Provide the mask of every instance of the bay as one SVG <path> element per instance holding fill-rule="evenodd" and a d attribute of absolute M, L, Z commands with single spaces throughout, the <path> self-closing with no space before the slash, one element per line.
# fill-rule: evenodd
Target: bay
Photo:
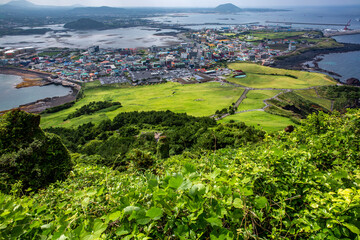
<path fill-rule="evenodd" d="M 355 78 L 360 79 L 360 51 L 355 51 L 353 52 L 339 53 L 335 53 L 327 54 L 322 57 L 323 58 L 318 64 L 320 68 L 329 71 L 337 73 L 341 75 L 340 81 L 344 82 L 350 78 Z M 360 44 L 360 33 L 355 35 L 346 35 L 334 37 L 338 42 Z M 334 77 L 337 78 L 339 77 Z"/>
<path fill-rule="evenodd" d="M 17 84 L 22 82 L 22 78 L 20 76 L 12 75 L 0 74 L 0 111 L 11 109 L 19 106 L 20 105 L 36 101 L 42 99 L 50 97 L 60 96 L 64 96 L 69 94 L 72 92 L 71 88 L 60 86 L 62 85 L 56 85 L 52 84 L 44 86 L 38 86 L 22 88 L 17 89 L 15 87 Z"/>

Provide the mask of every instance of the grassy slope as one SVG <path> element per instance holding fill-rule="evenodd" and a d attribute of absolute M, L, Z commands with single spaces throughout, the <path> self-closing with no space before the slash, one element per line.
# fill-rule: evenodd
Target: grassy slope
<path fill-rule="evenodd" d="M 271 132 L 272 132 L 284 129 L 286 126 L 290 125 L 294 125 L 294 123 L 288 118 L 275 115 L 266 112 L 260 111 L 252 111 L 254 112 L 249 112 L 238 114 L 232 115 L 221 120 L 221 122 L 226 123 L 230 121 L 230 120 L 234 120 L 236 122 L 243 122 L 248 125 L 253 126 L 257 128 L 261 128 L 266 131 Z"/>
<path fill-rule="evenodd" d="M 234 64 L 229 64 L 229 68 L 236 70 L 242 70 L 247 73 L 247 77 L 240 79 L 232 78 L 228 78 L 228 81 L 232 82 L 249 87 L 260 88 L 287 88 L 289 89 L 306 88 L 314 86 L 329 85 L 333 85 L 337 83 L 329 79 L 326 75 L 318 73 L 313 73 L 301 71 L 289 70 L 273 68 L 258 65 L 249 63 L 232 63 Z M 291 75 L 297 77 L 298 79 L 293 78 L 286 76 L 262 75 L 260 74 L 266 74 Z"/>
<path fill-rule="evenodd" d="M 78 102 L 71 108 L 52 114 L 43 115 L 41 125 L 44 128 L 52 126 L 59 126 L 70 127 L 92 121 L 97 122 L 107 118 L 111 119 L 121 112 L 160 110 L 170 110 L 176 112 L 185 112 L 190 115 L 199 116 L 209 116 L 217 110 L 229 106 L 239 98 L 243 91 L 243 89 L 228 85 L 223 85 L 214 82 L 209 83 L 190 85 L 183 85 L 176 83 L 169 83 L 158 85 L 149 86 L 127 87 L 122 88 L 106 87 L 90 88 L 85 90 L 85 97 Z M 78 108 L 92 101 L 104 101 L 102 100 L 118 101 L 122 103 L 123 107 L 111 112 L 103 112 L 79 117 L 63 122 L 63 120 L 68 114 L 73 112 Z M 92 83 L 90 86 L 96 85 L 98 83 Z"/>
<path fill-rule="evenodd" d="M 252 91 L 248 92 L 247 96 L 239 106 L 237 111 L 241 111 L 253 109 L 259 109 L 264 107 L 265 105 L 263 102 L 263 101 L 272 97 L 282 91 L 276 90 L 250 90 Z"/>
<path fill-rule="evenodd" d="M 313 102 L 329 110 L 331 110 L 331 100 L 326 99 L 318 97 L 314 89 L 309 89 L 311 90 L 296 90 L 295 93 L 296 93 L 308 100 Z"/>

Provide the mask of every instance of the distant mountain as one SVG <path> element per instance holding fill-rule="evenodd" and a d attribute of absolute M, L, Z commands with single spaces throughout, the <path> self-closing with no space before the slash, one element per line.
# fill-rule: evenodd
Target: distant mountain
<path fill-rule="evenodd" d="M 88 18 L 83 18 L 76 21 L 70 22 L 64 25 L 64 28 L 72 29 L 77 30 L 88 30 L 97 29 L 97 30 L 106 28 L 105 24 L 102 23 Z"/>
<path fill-rule="evenodd" d="M 229 13 L 238 12 L 242 11 L 242 9 L 238 7 L 233 4 L 229 3 L 225 4 L 222 4 L 218 6 L 214 9 L 216 12 Z"/>
<path fill-rule="evenodd" d="M 12 1 L 11 1 L 1 6 L 4 7 L 9 7 L 26 8 L 34 8 L 39 6 L 33 3 L 25 0 L 14 0 Z"/>
<path fill-rule="evenodd" d="M 284 11 L 288 11 L 290 10 L 280 9 L 261 8 L 240 8 L 233 4 L 229 3 L 225 4 L 223 4 L 218 6 L 215 8 L 214 9 L 215 12 L 224 13 L 229 13 L 246 12 L 267 12 Z"/>

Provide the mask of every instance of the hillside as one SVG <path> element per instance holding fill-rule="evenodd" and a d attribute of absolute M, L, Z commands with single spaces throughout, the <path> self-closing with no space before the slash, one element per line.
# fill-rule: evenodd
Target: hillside
<path fill-rule="evenodd" d="M 225 4 L 222 4 L 218 6 L 214 9 L 216 12 L 229 13 L 238 12 L 242 11 L 241 9 L 233 4 L 229 3 Z"/>
<path fill-rule="evenodd" d="M 352 110 L 344 115 L 312 114 L 292 133 L 281 132 L 271 136 L 267 135 L 263 141 L 231 149 L 216 150 L 212 152 L 189 152 L 166 159 L 152 158 L 144 152 L 134 152 L 126 169 L 117 171 L 96 162 L 97 157 L 91 157 L 81 154 L 73 154 L 73 159 L 77 164 L 69 175 L 67 180 L 55 183 L 36 193 L 20 196 L 16 194 L 16 185 L 12 195 L 0 194 L 0 239 L 36 239 L 40 238 L 65 239 L 171 239 L 203 239 L 356 239 L 360 234 L 359 214 L 360 210 L 360 160 L 360 110 Z M 152 163 L 144 169 L 139 164 Z M 221 139 L 227 138 L 225 132 Z"/>
<path fill-rule="evenodd" d="M 84 18 L 71 22 L 65 24 L 64 27 L 65 28 L 77 30 L 80 30 L 103 29 L 105 28 L 105 24 L 102 23 L 88 18 Z"/>
<path fill-rule="evenodd" d="M 27 8 L 31 8 L 38 7 L 38 5 L 34 4 L 31 2 L 24 0 L 15 0 L 11 1 L 3 5 L 2 7 L 12 7 Z"/>

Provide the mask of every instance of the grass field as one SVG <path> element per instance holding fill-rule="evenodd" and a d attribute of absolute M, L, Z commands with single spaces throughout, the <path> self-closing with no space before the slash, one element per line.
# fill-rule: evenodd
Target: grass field
<path fill-rule="evenodd" d="M 221 120 L 220 122 L 224 123 L 228 123 L 230 120 L 234 120 L 236 122 L 243 122 L 247 125 L 251 126 L 255 126 L 256 128 L 266 130 L 264 131 L 272 132 L 281 130 L 285 128 L 286 126 L 291 125 L 296 125 L 288 118 L 279 116 L 271 114 L 266 112 L 260 111 L 255 111 L 251 112 L 248 112 L 229 116 Z"/>
<path fill-rule="evenodd" d="M 296 93 L 304 98 L 317 104 L 327 109 L 327 110 L 331 110 L 331 100 L 318 97 L 318 96 L 316 93 L 315 89 L 312 89 L 308 90 L 296 90 L 295 93 Z"/>
<path fill-rule="evenodd" d="M 306 88 L 314 86 L 329 85 L 334 85 L 337 83 L 329 79 L 326 75 L 318 73 L 313 73 L 302 71 L 289 70 L 274 68 L 267 67 L 249 63 L 233 63 L 228 65 L 230 69 L 237 70 L 243 70 L 247 75 L 247 77 L 240 79 L 233 78 L 231 77 L 227 79 L 228 81 L 239 84 L 244 86 L 256 88 L 278 88 L 295 89 Z M 290 77 L 290 75 L 294 77 Z M 275 74 L 277 75 L 270 75 Z"/>
<path fill-rule="evenodd" d="M 168 110 L 181 113 L 185 112 L 194 116 L 209 116 L 215 113 L 215 111 L 229 106 L 238 99 L 244 90 L 228 84 L 223 85 L 213 82 L 200 84 L 184 85 L 170 82 L 165 84 L 145 86 L 117 88 L 111 87 L 94 87 L 99 83 L 95 82 L 89 85 L 85 92 L 85 97 L 78 102 L 72 107 L 56 113 L 42 115 L 41 126 L 44 128 L 52 126 L 57 126 L 70 127 L 89 122 L 98 122 L 108 118 L 113 119 L 119 112 L 162 110 Z M 87 115 L 72 119 L 65 122 L 63 120 L 69 114 L 73 112 L 78 108 L 93 101 L 104 101 L 104 100 L 121 102 L 122 107 L 114 111 L 96 113 L 92 115 Z"/>
<path fill-rule="evenodd" d="M 254 32 L 254 33 L 250 35 L 252 35 L 258 39 L 258 40 L 271 39 L 285 39 L 287 38 L 299 36 L 299 37 L 305 33 L 306 32 Z"/>
<path fill-rule="evenodd" d="M 263 101 L 272 97 L 282 91 L 276 90 L 252 90 L 247 93 L 247 96 L 239 106 L 237 111 L 241 111 L 253 109 L 260 109 L 264 107 L 265 105 L 263 102 Z"/>

